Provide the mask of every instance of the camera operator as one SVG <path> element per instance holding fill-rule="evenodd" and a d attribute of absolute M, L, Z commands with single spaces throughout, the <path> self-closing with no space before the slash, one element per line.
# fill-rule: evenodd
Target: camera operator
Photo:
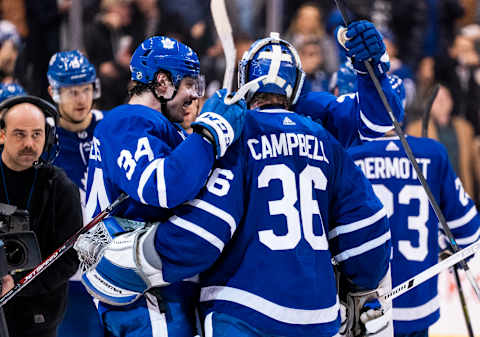
<path fill-rule="evenodd" d="M 78 189 L 60 168 L 53 166 L 50 162 L 55 158 L 51 151 L 56 145 L 55 127 L 57 120 L 57 113 L 52 105 L 36 97 L 30 96 L 17 96 L 0 103 L 0 110 L 4 110 L 1 124 L 0 138 L 4 145 L 1 153 L 0 168 L 0 202 L 28 211 L 30 230 L 36 234 L 43 260 L 52 253 L 72 235 L 82 227 L 82 212 Z M 67 301 L 67 280 L 74 274 L 78 267 L 78 259 L 75 251 L 71 250 L 66 253 L 29 285 L 4 306 L 5 314 L 10 336 L 21 337 L 33 336 L 40 337 L 57 336 L 57 328 L 64 315 Z M 27 272 L 13 274 L 14 279 L 18 282 Z M 8 278 L 1 283 L 6 284 L 9 280 Z"/>

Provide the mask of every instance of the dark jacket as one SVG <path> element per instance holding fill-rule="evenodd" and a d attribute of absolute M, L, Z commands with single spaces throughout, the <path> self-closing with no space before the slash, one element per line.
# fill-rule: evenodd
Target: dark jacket
<path fill-rule="evenodd" d="M 67 281 L 77 270 L 79 263 L 76 252 L 71 248 L 4 306 L 10 336 L 19 336 L 23 333 L 31 334 L 37 332 L 55 329 L 62 319 L 65 312 L 67 297 Z M 32 198 L 32 203 L 30 213 L 32 220 L 32 229 L 36 234 L 39 242 L 42 259 L 46 258 L 83 226 L 81 203 L 78 189 L 61 168 L 49 165 L 38 169 L 38 174 Z M 16 282 L 27 273 L 21 273 L 21 275 L 15 275 Z"/>

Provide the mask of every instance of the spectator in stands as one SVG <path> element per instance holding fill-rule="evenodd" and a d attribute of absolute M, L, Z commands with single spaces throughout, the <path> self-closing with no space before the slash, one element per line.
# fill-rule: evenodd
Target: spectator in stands
<path fill-rule="evenodd" d="M 326 32 L 325 25 L 323 19 L 323 13 L 320 7 L 315 3 L 311 2 L 307 2 L 300 7 L 295 14 L 286 33 L 285 38 L 288 41 L 298 48 L 300 46 L 308 40 L 316 39 L 317 40 L 323 54 L 324 66 L 325 70 L 329 73 L 333 73 L 337 70 L 339 65 L 338 60 L 338 50 L 334 42 Z"/>
<path fill-rule="evenodd" d="M 303 69 L 306 75 L 304 84 L 305 88 L 304 91 L 328 91 L 328 83 L 330 74 L 325 70 L 324 63 L 324 53 L 320 41 L 314 38 L 311 39 L 306 40 L 302 43 L 297 48 L 302 64 Z"/>
<path fill-rule="evenodd" d="M 474 197 L 474 180 L 475 182 L 474 168 L 477 167 L 479 159 L 477 153 L 474 149 L 474 133 L 472 125 L 462 117 L 458 116 L 452 116 L 454 104 L 454 100 L 448 87 L 441 85 L 436 98 L 433 103 L 431 111 L 431 117 L 428 127 L 428 137 L 438 140 L 446 147 L 449 158 L 455 172 L 460 178 L 466 191 L 470 196 Z M 409 124 L 406 129 L 407 133 L 417 137 L 421 136 L 422 124 L 420 119 Z"/>
<path fill-rule="evenodd" d="M 14 72 L 19 52 L 21 45 L 21 41 L 20 36 L 17 31 L 14 25 L 10 22 L 5 20 L 1 20 L 0 23 L 0 82 L 7 83 L 12 83 L 15 79 Z"/>
<path fill-rule="evenodd" d="M 98 76 L 102 85 L 103 95 L 98 101 L 98 108 L 107 110 L 123 103 L 127 95 L 127 88 L 129 81 L 129 64 L 131 56 L 133 39 L 132 35 L 126 32 L 128 26 L 131 22 L 131 6 L 132 0 L 102 0 L 100 13 L 91 24 L 85 27 L 84 41 L 87 54 L 89 59 L 98 71 Z"/>

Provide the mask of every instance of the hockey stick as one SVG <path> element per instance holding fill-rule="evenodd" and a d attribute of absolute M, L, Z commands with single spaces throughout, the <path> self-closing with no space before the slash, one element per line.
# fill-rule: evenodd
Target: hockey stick
<path fill-rule="evenodd" d="M 459 294 L 459 298 L 461 303 L 462 309 L 464 316 L 467 329 L 469 337 L 474 337 L 473 330 L 468 311 L 462 285 L 460 279 L 457 265 L 454 265 L 453 268 L 455 279 L 457 285 L 457 289 Z"/>
<path fill-rule="evenodd" d="M 391 290 L 392 291 L 382 296 L 386 300 L 392 300 L 396 298 L 427 280 L 438 274 L 442 271 L 456 264 L 480 250 L 480 241 L 478 241 L 460 250 L 449 257 L 434 265 L 420 273 L 407 280 Z"/>
<path fill-rule="evenodd" d="M 227 96 L 231 93 L 232 89 L 235 66 L 236 54 L 236 50 L 233 38 L 232 30 L 224 0 L 211 0 L 210 6 L 211 12 L 217 33 L 220 39 L 225 57 L 226 64 L 223 84 L 223 88 L 227 88 Z"/>
<path fill-rule="evenodd" d="M 438 93 L 439 89 L 439 84 L 437 84 L 431 89 L 430 93 L 429 98 L 425 106 L 425 112 L 422 119 L 422 137 L 426 138 L 427 136 L 428 138 L 428 127 L 430 116 L 430 112 L 434 101 Z"/>
<path fill-rule="evenodd" d="M 452 248 L 455 253 L 459 251 L 458 245 L 450 230 L 442 213 L 430 189 L 422 172 L 419 167 L 415 157 L 407 141 L 400 125 L 395 116 L 378 79 L 375 74 L 371 65 L 367 59 L 364 63 L 369 75 L 375 86 L 376 90 L 379 95 L 384 106 L 394 126 L 394 128 L 401 142 L 403 148 L 417 175 L 420 182 L 426 193 L 430 203 L 445 233 Z M 466 262 L 461 259 L 460 263 L 466 274 L 468 279 L 478 298 L 480 299 L 480 289 L 473 276 Z M 345 6 L 344 5 L 341 0 L 334 0 L 346 26 L 350 23 Z"/>
<path fill-rule="evenodd" d="M 29 273 L 18 282 L 13 288 L 0 298 L 0 308 L 6 303 L 47 268 L 55 261 L 73 246 L 78 237 L 92 228 L 107 216 L 112 210 L 129 197 L 127 194 L 122 193 L 117 199 L 100 213 L 86 225 L 69 238 L 66 242 L 51 254 L 48 258 L 43 261 Z"/>

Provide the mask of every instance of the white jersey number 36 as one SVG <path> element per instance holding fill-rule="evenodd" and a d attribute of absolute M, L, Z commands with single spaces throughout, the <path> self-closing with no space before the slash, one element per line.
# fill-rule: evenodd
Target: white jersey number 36
<path fill-rule="evenodd" d="M 258 177 L 258 188 L 267 188 L 271 180 L 280 180 L 283 191 L 283 198 L 279 200 L 268 201 L 269 211 L 270 215 L 284 215 L 287 223 L 287 233 L 283 235 L 276 235 L 272 229 L 259 231 L 259 239 L 264 245 L 273 250 L 286 250 L 295 248 L 301 239 L 303 230 L 303 235 L 306 240 L 314 250 L 328 250 L 328 244 L 325 233 L 319 207 L 318 202 L 312 198 L 313 194 L 313 189 L 326 190 L 327 184 L 327 179 L 321 169 L 317 167 L 307 165 L 303 171 L 299 174 L 299 189 L 297 190 L 295 173 L 287 166 L 283 164 L 265 166 Z M 321 235 L 315 235 L 313 229 L 313 216 L 319 216 L 321 225 Z M 300 196 L 300 213 L 294 205 Z M 299 196 L 297 191 L 300 191 Z"/>

